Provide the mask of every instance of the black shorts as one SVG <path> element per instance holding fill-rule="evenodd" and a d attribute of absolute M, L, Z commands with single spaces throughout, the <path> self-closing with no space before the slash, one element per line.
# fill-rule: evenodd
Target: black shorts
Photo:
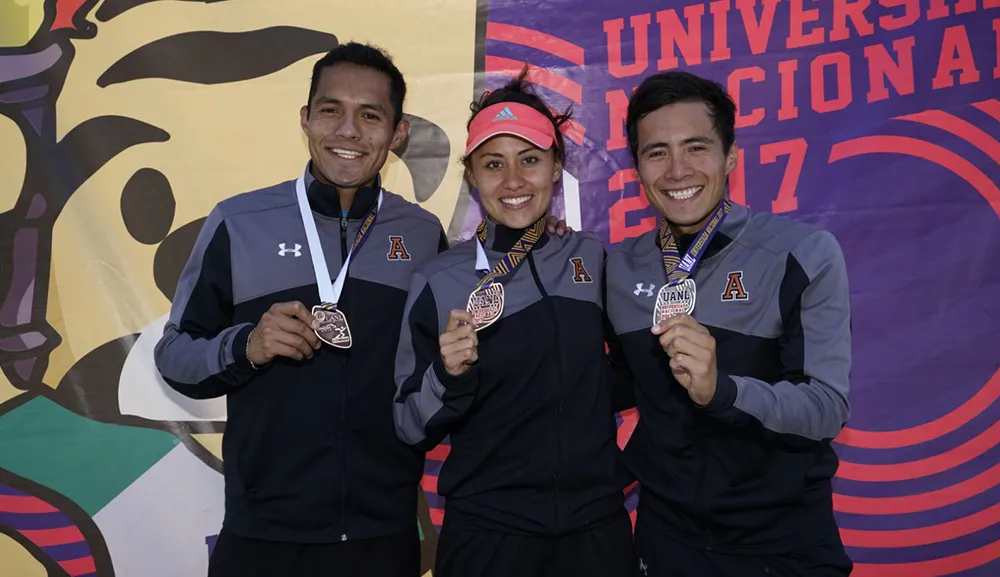
<path fill-rule="evenodd" d="M 434 577 L 630 577 L 633 563 L 631 520 L 623 507 L 618 514 L 601 524 L 583 531 L 559 537 L 517 535 L 491 531 L 467 529 L 450 522 L 446 514 L 437 548 Z"/>
<path fill-rule="evenodd" d="M 413 530 L 393 536 L 325 544 L 307 544 L 265 541 L 237 536 L 223 530 L 218 537 L 209 562 L 208 577 L 420 577 L 420 543 L 418 531 L 415 526 Z"/>
<path fill-rule="evenodd" d="M 636 556 L 634 576 L 639 577 L 812 577 L 846 577 L 851 574 L 853 563 L 846 553 L 838 535 L 833 535 L 825 542 L 809 546 L 787 554 L 769 555 L 756 555 L 728 554 L 687 545 L 676 540 L 643 522 L 641 514 L 637 520 L 634 540 Z"/>

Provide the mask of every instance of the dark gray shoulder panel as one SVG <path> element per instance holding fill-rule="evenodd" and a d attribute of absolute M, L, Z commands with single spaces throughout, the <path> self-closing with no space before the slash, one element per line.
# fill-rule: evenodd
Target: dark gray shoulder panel
<path fill-rule="evenodd" d="M 361 257 L 349 267 L 351 277 L 407 291 L 410 285 L 410 279 L 415 269 L 437 255 L 443 228 L 439 220 L 427 211 L 393 193 L 386 191 L 383 201 L 383 206 L 368 239 L 360 252 Z M 361 222 L 352 222 L 348 232 L 348 239 L 352 242 Z"/>
<path fill-rule="evenodd" d="M 536 266 L 546 291 L 549 295 L 596 303 L 603 308 L 602 287 L 605 263 L 605 252 L 603 244 L 596 236 L 588 232 L 571 231 L 560 238 L 554 235 L 550 236 L 546 245 L 541 248 L 535 256 Z"/>

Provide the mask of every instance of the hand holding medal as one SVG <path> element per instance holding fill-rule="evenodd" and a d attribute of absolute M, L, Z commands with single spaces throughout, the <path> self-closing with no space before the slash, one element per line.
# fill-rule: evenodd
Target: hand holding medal
<path fill-rule="evenodd" d="M 717 368 L 716 343 L 706 327 L 700 324 L 692 317 L 686 314 L 672 316 L 666 320 L 655 325 L 652 329 L 653 335 L 658 335 L 659 343 L 670 359 L 669 364 L 673 375 L 680 385 L 686 389 L 692 401 L 699 405 L 705 406 L 713 399 L 717 385 Z"/>
<path fill-rule="evenodd" d="M 252 331 L 247 344 L 247 358 L 254 365 L 259 367 L 267 364 L 278 356 L 290 358 L 301 361 L 312 357 L 314 350 L 319 348 L 319 340 L 313 330 L 314 320 L 302 302 L 285 302 L 272 305 Z"/>
<path fill-rule="evenodd" d="M 445 331 L 439 338 L 439 346 L 443 365 L 447 373 L 453 376 L 460 375 L 470 368 L 478 359 L 478 342 L 473 317 L 469 312 L 460 310 L 452 310 Z"/>

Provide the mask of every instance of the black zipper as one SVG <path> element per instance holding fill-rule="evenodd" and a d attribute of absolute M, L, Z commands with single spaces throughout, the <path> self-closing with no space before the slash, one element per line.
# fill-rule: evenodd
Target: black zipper
<path fill-rule="evenodd" d="M 346 512 L 347 495 L 346 486 L 347 470 L 346 455 L 346 437 L 345 433 L 346 421 L 346 410 L 347 368 L 346 364 L 347 356 L 341 354 L 341 375 L 340 382 L 342 394 L 341 398 L 340 423 L 341 467 L 341 524 L 342 530 L 341 541 L 347 541 Z M 342 263 L 346 260 L 348 255 L 347 250 L 348 217 L 342 213 L 340 221 L 340 231 Z M 343 302 L 343 291 L 339 300 Z"/>
<path fill-rule="evenodd" d="M 552 488 L 554 517 L 553 532 L 558 533 L 561 525 L 559 517 L 559 495 L 561 476 L 561 415 L 563 406 L 564 370 L 564 350 L 561 344 L 558 317 L 554 309 L 554 305 L 542 283 L 534 262 L 533 256 L 530 252 L 527 258 L 533 278 L 546 304 L 546 308 L 550 313 L 555 333 L 555 351 L 558 356 L 557 373 L 557 381 L 556 386 L 559 400 L 556 411 L 556 443 L 555 470 L 552 481 Z"/>

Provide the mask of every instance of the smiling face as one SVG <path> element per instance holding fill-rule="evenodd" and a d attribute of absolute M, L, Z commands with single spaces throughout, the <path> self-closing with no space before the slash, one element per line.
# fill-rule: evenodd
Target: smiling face
<path fill-rule="evenodd" d="M 561 177 L 562 165 L 556 158 L 554 149 L 542 150 L 520 138 L 501 134 L 488 140 L 471 153 L 467 176 L 471 185 L 479 190 L 480 200 L 489 217 L 496 222 L 508 227 L 518 229 L 529 227 L 549 210 L 553 194 L 553 185 Z"/>
<path fill-rule="evenodd" d="M 390 78 L 377 70 L 348 63 L 340 63 L 323 70 L 314 96 L 309 105 L 301 110 L 301 126 L 308 139 L 308 145 L 313 164 L 313 175 L 322 182 L 334 185 L 346 193 L 372 183 L 387 159 L 388 152 L 399 146 L 407 137 L 408 123 L 403 119 L 398 126 L 393 126 L 394 111 L 390 98 Z"/>
<path fill-rule="evenodd" d="M 735 142 L 727 153 L 713 125 L 713 120 L 706 105 L 701 102 L 679 102 L 656 109 L 638 122 L 637 171 L 649 201 L 674 229 L 676 233 L 687 234 L 698 232 L 725 195 L 727 176 L 737 163 L 737 147 Z"/>

